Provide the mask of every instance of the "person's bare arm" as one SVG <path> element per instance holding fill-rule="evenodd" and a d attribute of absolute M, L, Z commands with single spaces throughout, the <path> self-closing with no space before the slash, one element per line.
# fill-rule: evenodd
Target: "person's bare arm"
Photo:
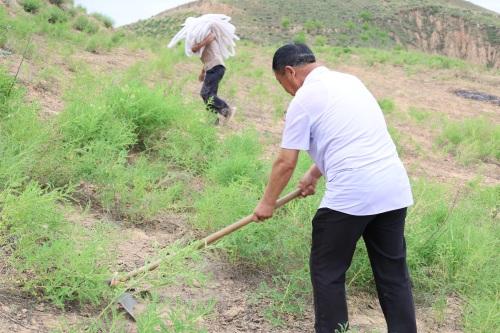
<path fill-rule="evenodd" d="M 215 40 L 215 36 L 211 31 L 202 41 L 192 46 L 191 51 L 194 53 L 198 52 L 201 49 Z"/>
<path fill-rule="evenodd" d="M 200 82 L 203 82 L 205 78 L 206 73 L 204 68 L 202 68 L 201 73 L 200 73 L 198 78 Z"/>
<path fill-rule="evenodd" d="M 281 149 L 278 157 L 275 161 L 273 165 L 268 184 L 263 197 L 255 209 L 253 217 L 254 221 L 262 221 L 271 217 L 272 217 L 276 202 L 279 196 L 289 181 L 295 169 L 298 160 L 299 150 Z"/>
<path fill-rule="evenodd" d="M 304 197 L 315 194 L 315 193 L 317 182 L 322 175 L 321 171 L 319 169 L 316 165 L 317 164 L 313 164 L 310 168 L 304 175 L 300 181 L 299 184 L 299 188 L 302 190 L 301 195 Z"/>

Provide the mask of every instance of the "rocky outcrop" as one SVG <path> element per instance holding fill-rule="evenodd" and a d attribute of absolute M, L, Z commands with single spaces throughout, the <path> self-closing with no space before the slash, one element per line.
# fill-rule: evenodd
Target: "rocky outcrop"
<path fill-rule="evenodd" d="M 493 68 L 500 68 L 500 16 L 498 16 L 498 24 L 482 24 L 474 22 L 461 15 L 452 14 L 431 8 L 420 8 L 402 12 L 397 21 L 387 22 L 386 27 L 392 30 L 396 39 L 401 43 L 426 52 L 441 54 L 462 59 Z"/>

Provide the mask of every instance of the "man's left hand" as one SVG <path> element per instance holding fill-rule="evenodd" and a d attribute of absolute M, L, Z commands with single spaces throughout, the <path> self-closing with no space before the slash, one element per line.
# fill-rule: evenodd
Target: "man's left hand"
<path fill-rule="evenodd" d="M 272 217 L 273 215 L 274 209 L 274 205 L 270 205 L 266 203 L 261 201 L 257 206 L 254 211 L 253 217 L 253 221 L 263 221 Z"/>

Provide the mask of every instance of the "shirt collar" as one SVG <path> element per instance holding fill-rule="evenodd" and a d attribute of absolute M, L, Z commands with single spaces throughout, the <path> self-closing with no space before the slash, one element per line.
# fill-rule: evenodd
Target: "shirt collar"
<path fill-rule="evenodd" d="M 319 66 L 310 72 L 306 77 L 303 84 L 304 85 L 308 84 L 315 81 L 324 73 L 329 71 L 329 69 L 325 66 Z"/>

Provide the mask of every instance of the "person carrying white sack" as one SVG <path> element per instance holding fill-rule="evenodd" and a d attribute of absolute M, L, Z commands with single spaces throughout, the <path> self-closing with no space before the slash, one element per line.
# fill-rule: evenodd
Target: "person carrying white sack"
<path fill-rule="evenodd" d="M 199 76 L 199 80 L 203 83 L 200 94 L 208 110 L 216 113 L 227 123 L 234 115 L 236 109 L 231 107 L 222 99 L 218 95 L 218 91 L 219 85 L 224 76 L 226 69 L 224 60 L 235 54 L 234 48 L 235 44 L 234 41 L 239 39 L 235 34 L 235 27 L 229 23 L 230 18 L 228 16 L 216 14 L 209 14 L 196 18 L 188 18 L 184 24 L 184 28 L 177 34 L 169 45 L 170 48 L 182 39 L 186 39 L 186 54 L 189 56 L 196 55 L 200 56 L 203 67 Z M 219 124 L 219 117 L 215 122 Z"/>

